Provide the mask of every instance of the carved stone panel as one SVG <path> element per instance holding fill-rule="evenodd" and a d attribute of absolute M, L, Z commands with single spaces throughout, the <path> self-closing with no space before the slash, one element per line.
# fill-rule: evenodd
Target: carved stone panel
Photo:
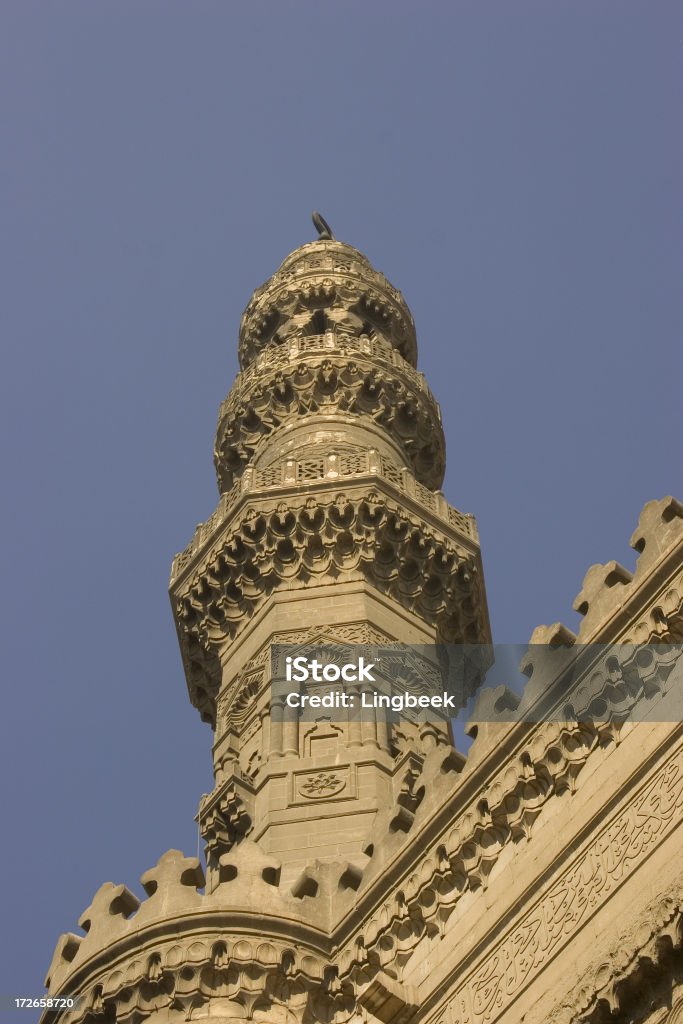
<path fill-rule="evenodd" d="M 300 805 L 324 800 L 328 801 L 332 799 L 343 800 L 355 799 L 357 793 L 356 772 L 354 766 L 345 765 L 326 768 L 317 768 L 293 772 L 291 777 L 290 800 L 290 805 Z"/>

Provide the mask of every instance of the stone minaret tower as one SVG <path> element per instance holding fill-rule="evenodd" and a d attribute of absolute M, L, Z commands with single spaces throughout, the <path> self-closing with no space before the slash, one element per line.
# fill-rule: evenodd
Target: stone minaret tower
<path fill-rule="evenodd" d="M 432 727 L 421 733 L 406 723 L 393 731 L 382 721 L 302 722 L 270 701 L 270 652 L 273 644 L 488 642 L 489 632 L 475 520 L 449 506 L 439 489 L 445 470 L 445 444 L 438 405 L 416 365 L 417 349 L 413 319 L 401 294 L 355 249 L 331 238 L 322 238 L 295 251 L 250 301 L 241 320 L 239 345 L 241 371 L 220 411 L 214 452 L 221 504 L 173 565 L 171 594 L 191 700 L 215 729 L 215 790 L 200 806 L 200 827 L 208 846 L 209 888 L 220 883 L 220 857 L 247 834 L 282 864 L 284 881 L 298 892 L 312 888 L 304 869 L 312 859 L 357 858 L 371 843 L 377 814 L 394 800 L 397 783 L 433 743 L 448 739 Z"/>

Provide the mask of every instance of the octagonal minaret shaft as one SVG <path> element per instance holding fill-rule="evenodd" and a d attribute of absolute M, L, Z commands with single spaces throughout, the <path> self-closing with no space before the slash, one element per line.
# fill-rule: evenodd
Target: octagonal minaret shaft
<path fill-rule="evenodd" d="M 202 805 L 201 824 L 216 866 L 222 851 L 249 832 L 280 856 L 315 802 L 301 797 L 301 773 L 346 763 L 348 843 L 358 850 L 380 806 L 390 798 L 396 775 L 397 741 L 388 730 L 365 728 L 359 748 L 344 726 L 312 730 L 271 720 L 269 701 L 269 654 L 272 643 L 380 643 L 487 642 L 490 638 L 475 520 L 449 506 L 439 490 L 445 470 L 445 444 L 438 405 L 417 368 L 417 347 L 413 319 L 403 297 L 357 250 L 330 237 L 298 248 L 251 298 L 242 318 L 239 337 L 240 372 L 219 413 L 214 459 L 221 496 L 218 508 L 173 563 L 171 595 L 191 699 L 216 730 L 215 759 L 217 788 Z M 321 854 L 325 854 L 338 806 L 322 792 L 316 795 Z M 327 815 L 331 828 L 319 825 Z"/>

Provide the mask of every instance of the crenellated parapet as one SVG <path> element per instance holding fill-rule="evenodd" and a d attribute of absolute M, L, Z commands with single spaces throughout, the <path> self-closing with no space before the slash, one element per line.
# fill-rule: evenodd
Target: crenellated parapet
<path fill-rule="evenodd" d="M 520 668 L 529 679 L 522 698 L 485 688 L 480 692 L 472 726 L 478 738 L 475 750 L 499 743 L 501 731 L 511 727 L 510 707 L 516 711 L 513 717 L 534 719 L 533 710 L 542 701 L 548 719 L 592 723 L 597 733 L 602 728 L 644 712 L 643 705 L 656 704 L 670 693 L 676 694 L 671 673 L 678 662 L 683 636 L 683 505 L 671 496 L 645 504 L 630 544 L 639 553 L 634 574 L 615 561 L 589 568 L 574 607 L 583 617 L 577 634 L 560 623 L 535 628 Z M 568 697 L 565 680 L 575 672 L 577 663 L 586 681 L 574 677 Z"/>
<path fill-rule="evenodd" d="M 191 1010 L 195 1020 L 222 1010 L 238 1019 L 258 1007 L 272 1013 L 277 1005 L 287 1009 L 295 1022 L 355 1021 L 361 1007 L 373 1006 L 379 1020 L 399 1019 L 432 999 L 432 985 L 410 966 L 426 947 L 458 964 L 458 934 L 470 913 L 492 905 L 480 895 L 501 884 L 495 863 L 518 842 L 530 843 L 543 825 L 544 806 L 570 792 L 581 798 L 581 789 L 558 787 L 531 762 L 532 751 L 507 767 L 508 798 L 493 784 L 484 789 L 485 773 L 480 765 L 469 811 L 464 785 L 456 795 L 452 785 L 426 797 L 412 836 L 386 849 L 380 829 L 376 834 L 376 850 L 362 862 L 333 865 L 312 864 L 285 890 L 277 861 L 246 840 L 221 860 L 221 879 L 209 895 L 196 891 L 202 880 L 198 862 L 171 850 L 142 880 L 148 898 L 141 902 L 123 886 L 104 885 L 80 920 L 86 938 L 68 935 L 60 941 L 49 974 L 51 992 L 83 992 L 83 1002 L 69 1020 L 109 1020 L 115 1006 L 115 1020 L 154 1020 L 153 1013 Z M 605 896 L 675 827 L 683 802 L 683 753 L 680 744 L 657 773 L 634 786 L 631 804 L 605 820 L 605 834 L 615 846 L 607 861 L 608 878 L 589 848 L 565 878 L 556 879 L 547 896 L 549 934 L 543 942 L 552 952 L 591 909 L 582 901 L 580 917 L 566 915 L 562 902 L 575 890 L 576 880 L 597 872 L 598 890 L 607 884 Z M 630 930 L 639 946 L 624 945 L 614 964 L 613 986 L 637 970 L 644 928 Z M 483 967 L 457 996 L 476 1009 L 480 982 L 491 976 Z M 670 917 L 653 917 L 648 942 L 660 951 Z M 508 833 L 521 803 L 529 807 L 529 819 L 518 837 Z M 522 922 L 510 948 L 529 942 L 535 932 Z M 501 993 L 516 991 L 525 979 L 500 976 Z M 443 752 L 425 775 L 438 783 L 443 776 Z M 596 980 L 596 991 L 607 987 L 604 972 Z M 484 1013 L 471 1015 L 476 1024 L 487 1019 Z M 584 984 L 581 998 L 591 1002 Z M 451 764 L 445 774 L 463 769 Z M 637 734 L 623 741 L 639 743 Z M 592 756 L 601 760 L 597 743 Z M 441 806 L 435 816 L 435 794 Z M 442 832 L 431 822 L 442 822 Z"/>
<path fill-rule="evenodd" d="M 328 916 L 323 898 L 314 905 L 282 889 L 279 883 L 279 865 L 246 840 L 234 854 L 222 858 L 220 881 L 211 893 L 201 891 L 205 881 L 198 861 L 171 850 L 141 880 L 147 898 L 141 901 L 123 886 L 103 885 L 80 920 L 85 936 L 67 935 L 59 943 L 45 981 L 50 993 L 79 992 L 78 1007 L 59 1019 L 71 1022 L 139 1024 L 146 1020 L 170 1020 L 216 1018 L 260 1020 L 259 1013 L 284 1013 L 283 1021 L 349 1021 L 355 1002 L 348 983 L 343 986 L 330 962 Z M 44 1020 L 57 1019 L 48 1010 Z"/>
<path fill-rule="evenodd" d="M 631 538 L 631 547 L 639 553 L 634 575 L 616 561 L 592 566 L 586 574 L 580 593 L 575 599 L 573 607 L 583 617 L 577 638 L 581 642 L 596 642 L 598 637 L 618 638 L 621 643 L 649 643 L 655 638 L 683 642 L 683 623 L 680 618 L 680 607 L 683 597 L 677 552 L 683 537 L 683 504 L 672 497 L 646 503 L 641 513 L 638 526 Z M 649 619 L 634 613 L 633 598 L 642 603 L 643 594 L 654 590 L 658 599 L 650 602 Z M 668 554 L 671 565 L 668 574 L 665 563 Z"/>

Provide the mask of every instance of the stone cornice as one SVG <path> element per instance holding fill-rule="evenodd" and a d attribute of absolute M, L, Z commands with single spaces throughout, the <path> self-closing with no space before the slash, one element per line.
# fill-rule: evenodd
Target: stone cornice
<path fill-rule="evenodd" d="M 189 545 L 173 559 L 170 582 L 173 588 L 183 581 L 215 541 L 216 531 L 238 513 L 250 498 L 264 494 L 271 498 L 286 500 L 294 492 L 298 497 L 314 483 L 316 494 L 338 491 L 342 479 L 345 487 L 360 485 L 375 487 L 381 484 L 383 490 L 402 501 L 412 512 L 438 528 L 445 522 L 458 533 L 459 542 L 474 551 L 478 549 L 478 533 L 474 516 L 460 512 L 448 503 L 440 492 L 431 491 L 416 480 L 408 470 L 399 467 L 373 451 L 368 451 L 363 459 L 346 467 L 342 458 L 331 452 L 322 457 L 317 473 L 309 469 L 306 476 L 295 460 L 283 460 L 274 466 L 269 466 L 267 474 L 247 470 L 241 480 L 234 485 L 230 492 L 222 495 L 217 508 L 206 522 L 199 524 Z"/>
<path fill-rule="evenodd" d="M 483 886 L 506 845 L 522 838 L 528 838 L 547 801 L 562 793 L 575 791 L 579 776 L 592 755 L 608 742 L 619 743 L 622 724 L 606 722 L 597 727 L 586 724 L 548 722 L 533 726 L 523 722 L 508 727 L 485 757 L 468 772 L 468 762 L 453 789 L 453 777 L 442 771 L 443 752 L 425 764 L 419 783 L 425 786 L 426 794 L 407 835 L 387 835 L 382 844 L 384 858 L 369 864 L 352 908 L 342 910 L 339 939 L 347 951 L 340 953 L 340 964 L 346 969 L 362 966 L 355 960 L 353 949 L 361 932 L 363 953 L 389 945 L 389 935 L 398 936 L 406 916 L 419 923 L 413 934 L 413 946 L 431 926 L 439 932 L 465 892 Z M 677 680 L 667 673 L 665 685 L 681 685 L 681 661 Z M 403 912 L 394 897 L 397 891 L 403 892 L 405 907 Z"/>
<path fill-rule="evenodd" d="M 242 1006 L 292 979 L 312 1021 L 333 1010 L 341 1022 L 355 1004 L 406 1007 L 399 1013 L 408 1019 L 412 996 L 385 973 L 402 974 L 424 937 L 447 935 L 449 918 L 465 890 L 484 889 L 503 848 L 531 833 L 548 800 L 563 792 L 574 793 L 585 766 L 600 748 L 630 741 L 619 719 L 585 723 L 579 720 L 536 724 L 500 722 L 500 728 L 480 732 L 465 764 L 441 745 L 417 763 L 413 791 L 420 794 L 411 812 L 393 829 L 397 808 L 389 808 L 374 826 L 383 851 L 352 863 L 312 864 L 304 873 L 315 885 L 279 886 L 279 864 L 247 839 L 219 858 L 217 887 L 207 896 L 196 891 L 201 882 L 199 863 L 172 851 L 141 879 L 149 898 L 141 904 L 124 886 L 105 885 L 80 920 L 88 934 L 62 936 L 50 971 L 52 992 L 66 993 L 81 985 L 88 990 L 87 1014 L 72 1019 L 98 1020 L 108 999 L 120 1003 L 120 1021 L 142 1022 L 160 998 L 164 1005 L 199 1005 L 216 994 L 217 970 L 234 970 L 220 981 Z M 572 839 L 584 844 L 559 875 L 553 872 L 541 898 L 558 907 L 560 888 L 576 893 L 567 873 L 585 871 L 595 849 L 612 835 L 631 838 L 617 843 L 618 859 L 604 863 L 609 873 L 625 862 L 635 868 L 680 819 L 683 800 L 683 768 L 680 746 L 654 774 L 648 770 L 658 755 L 651 752 Z M 488 1024 L 522 989 L 544 961 L 517 955 L 537 933 L 526 920 L 538 911 L 521 892 L 516 904 L 522 915 L 515 923 L 511 909 L 506 916 L 507 933 L 485 936 L 460 965 L 458 988 L 448 997 L 447 1016 L 433 1016 L 431 1020 Z M 650 619 L 652 604 L 679 593 L 680 562 L 673 557 L 681 542 L 674 516 L 667 519 L 668 544 L 659 544 L 657 560 L 639 564 L 640 602 L 633 614 L 654 625 L 650 640 L 661 635 L 662 615 Z M 646 669 L 649 686 L 636 699 L 653 701 L 653 687 L 664 701 L 669 686 L 680 686 L 681 658 L 665 643 Z M 543 910 L 544 941 L 532 949 L 552 950 L 572 937 L 563 914 L 550 926 Z M 271 950 L 260 957 L 238 937 L 257 930 Z M 659 751 L 671 750 L 683 727 L 672 724 Z M 490 976 L 490 964 L 514 962 L 516 971 Z M 126 975 L 106 974 L 115 956 L 128 964 Z M 678 622 L 680 602 L 667 613 L 672 623 Z M 169 932 L 188 935 L 188 943 L 171 941 Z M 631 962 L 620 958 L 617 965 L 623 976 Z M 436 1003 L 440 988 L 422 994 Z M 569 925 L 579 927 L 585 919 L 568 916 Z M 664 501 L 651 519 L 672 507 Z M 556 635 L 563 643 L 572 642 L 561 629 Z M 619 656 L 619 644 L 603 657 Z M 618 803 L 628 788 L 632 801 Z M 310 1008 L 320 998 L 321 1016 Z M 610 688 L 601 684 L 604 699 L 610 699 Z M 599 997 L 602 976 L 593 985 Z M 250 988 L 249 975 L 261 979 Z"/>
<path fill-rule="evenodd" d="M 103 884 L 78 921 L 82 933 L 61 936 L 46 980 L 52 995 L 83 995 L 73 1013 L 45 1013 L 46 1024 L 139 1024 L 152 1019 L 276 1020 L 285 1024 L 372 1024 L 490 1024 L 514 1012 L 546 969 L 621 889 L 637 890 L 643 865 L 664 863 L 683 815 L 683 721 L 654 722 L 683 681 L 683 580 L 683 504 L 670 497 L 645 505 L 631 542 L 639 557 L 634 574 L 615 561 L 590 567 L 574 606 L 583 619 L 577 636 L 560 624 L 537 629 L 523 666 L 529 680 L 521 700 L 503 688 L 482 690 L 468 730 L 474 741 L 466 758 L 447 743 L 447 726 L 410 719 L 388 724 L 381 715 L 337 723 L 322 713 L 314 724 L 284 712 L 284 697 L 269 705 L 269 647 L 276 633 L 302 645 L 339 621 L 336 645 L 399 637 L 488 645 L 490 633 L 475 521 L 450 507 L 439 490 L 445 468 L 445 444 L 438 406 L 417 366 L 414 320 L 401 294 L 356 250 L 331 238 L 298 248 L 252 297 L 241 319 L 239 342 L 241 372 L 219 413 L 215 457 L 222 499 L 171 568 L 171 600 L 192 702 L 216 729 L 214 791 L 202 798 L 198 818 L 208 864 L 171 850 L 141 877 L 143 900 L 123 885 Z M 584 982 L 582 990 L 558 1006 L 550 1024 L 600 1024 L 605 1001 L 616 1013 L 644 958 L 680 947 L 683 875 Z M 566 843 L 555 827 L 566 810 L 573 812 Z M 641 658 L 625 641 L 662 645 Z M 577 665 L 577 679 L 569 702 L 564 682 Z M 650 728 L 632 723 L 636 712 L 650 718 Z M 429 673 L 415 669 L 421 687 Z"/>

